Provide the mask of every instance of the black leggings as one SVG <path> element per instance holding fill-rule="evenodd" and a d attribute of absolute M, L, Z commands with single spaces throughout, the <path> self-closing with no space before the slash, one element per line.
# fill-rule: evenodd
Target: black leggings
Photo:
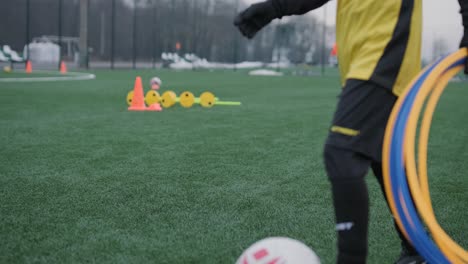
<path fill-rule="evenodd" d="M 333 201 L 335 210 L 336 229 L 338 234 L 338 252 L 337 263 L 341 264 L 356 263 L 366 263 L 368 245 L 367 245 L 369 213 L 369 201 L 367 187 L 364 178 L 371 167 L 384 193 L 384 188 L 381 162 L 375 162 L 371 159 L 357 152 L 336 147 L 326 144 L 324 152 L 324 157 L 327 173 L 332 186 Z M 398 233 L 403 245 L 412 248 L 395 224 Z"/>

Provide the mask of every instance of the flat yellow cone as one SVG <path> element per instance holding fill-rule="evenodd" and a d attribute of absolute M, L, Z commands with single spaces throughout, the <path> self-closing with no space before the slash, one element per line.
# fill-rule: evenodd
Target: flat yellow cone
<path fill-rule="evenodd" d="M 127 98 L 126 99 L 128 105 L 130 106 L 132 105 L 133 95 L 134 97 L 134 92 L 133 90 L 131 91 L 127 94 Z"/>
<path fill-rule="evenodd" d="M 145 97 L 145 101 L 148 106 L 152 105 L 161 101 L 161 97 L 158 92 L 154 91 L 155 90 L 151 90 L 149 91 L 148 91 Z"/>
<path fill-rule="evenodd" d="M 187 92 L 183 92 L 180 96 L 180 103 L 183 107 L 188 108 L 192 107 L 195 102 L 195 98 L 193 94 L 191 92 L 185 91 Z"/>
<path fill-rule="evenodd" d="M 162 104 L 164 108 L 169 108 L 176 104 L 176 94 L 172 91 L 167 91 L 165 92 L 164 92 L 161 98 L 161 104 Z"/>
<path fill-rule="evenodd" d="M 172 98 L 177 99 L 177 96 L 175 92 L 174 91 L 170 91 L 170 89 L 168 92 L 171 96 Z M 177 100 L 176 101 L 177 103 Z"/>
<path fill-rule="evenodd" d="M 205 92 L 201 94 L 200 99 L 200 103 L 202 107 L 209 108 L 213 107 L 215 104 L 216 99 L 214 95 L 210 92 Z"/>

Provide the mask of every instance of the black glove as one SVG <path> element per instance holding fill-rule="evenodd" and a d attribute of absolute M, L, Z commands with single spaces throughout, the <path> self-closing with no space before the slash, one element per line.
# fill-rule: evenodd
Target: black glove
<path fill-rule="evenodd" d="M 461 12 L 462 17 L 462 21 L 464 28 L 464 35 L 462 39 L 460 44 L 460 48 L 468 48 L 468 0 L 459 0 L 459 2 L 461 9 L 460 14 Z M 468 74 L 468 58 L 466 63 L 465 70 L 465 74 Z"/>
<path fill-rule="evenodd" d="M 462 39 L 460 44 L 460 48 L 467 48 L 468 50 L 468 30 L 466 29 L 465 29 L 463 38 Z M 468 75 L 468 58 L 466 61 L 464 73 Z"/>
<path fill-rule="evenodd" d="M 292 15 L 302 15 L 327 3 L 330 0 L 268 0 L 268 1 L 252 5 L 241 13 L 235 18 L 234 25 L 238 27 L 242 34 L 248 38 L 252 38 L 260 30 L 274 19 Z M 468 0 L 459 0 L 462 1 L 468 1 Z"/>
<path fill-rule="evenodd" d="M 241 33 L 246 37 L 250 39 L 254 37 L 258 31 L 260 31 L 263 27 L 267 25 L 273 20 L 280 17 L 277 13 L 275 8 L 270 0 L 265 2 L 263 2 L 251 5 L 251 6 L 239 14 L 237 16 L 234 21 L 234 25 L 237 26 Z"/>

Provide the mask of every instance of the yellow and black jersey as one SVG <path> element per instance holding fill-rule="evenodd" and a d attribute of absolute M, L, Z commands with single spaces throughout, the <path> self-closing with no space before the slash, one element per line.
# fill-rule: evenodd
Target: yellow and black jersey
<path fill-rule="evenodd" d="M 338 58 L 343 87 L 347 79 L 369 80 L 392 90 L 395 95 L 399 95 L 420 70 L 421 66 L 422 5 L 422 0 L 389 0 L 385 1 L 367 0 L 338 0 L 337 9 L 337 29 Z"/>
<path fill-rule="evenodd" d="M 343 87 L 348 79 L 355 79 L 365 81 L 369 80 L 379 85 L 392 90 L 395 95 L 400 95 L 405 88 L 421 69 L 422 7 L 422 0 L 337 0 L 337 33 L 338 57 Z M 326 4 L 330 0 L 268 0 L 272 5 L 272 17 L 279 18 L 283 16 L 302 14 Z M 458 0 L 460 5 L 464 28 L 464 36 L 460 45 L 462 47 L 468 46 L 468 0 Z"/>
<path fill-rule="evenodd" d="M 420 70 L 421 58 L 422 10 L 422 0 L 337 0 L 337 31 L 338 57 L 343 87 L 347 79 L 369 80 L 379 85 L 392 90 L 395 95 L 399 95 Z M 274 11 L 273 16 L 279 18 L 283 16 L 303 14 L 324 4 L 330 0 L 270 0 Z M 463 10 L 468 14 L 468 0 L 459 0 Z"/>

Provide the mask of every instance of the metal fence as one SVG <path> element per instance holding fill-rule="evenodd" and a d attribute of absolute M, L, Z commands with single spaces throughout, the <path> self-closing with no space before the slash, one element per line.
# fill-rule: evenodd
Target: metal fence
<path fill-rule="evenodd" d="M 316 64 L 323 60 L 326 45 L 321 36 L 322 28 L 319 22 L 312 17 L 301 24 L 296 21 L 286 22 L 293 26 L 275 24 L 267 28 L 252 41 L 242 38 L 232 24 L 234 15 L 247 4 L 240 0 L 22 0 L 8 1 L 4 0 L 0 12 L 0 45 L 7 45 L 22 54 L 24 47 L 33 42 L 52 42 L 60 47 L 60 60 L 67 61 L 70 66 L 77 65 L 94 68 L 151 68 L 163 66 L 162 53 L 194 54 L 198 57 L 217 62 L 234 63 L 242 61 L 254 61 L 271 62 L 282 57 L 278 55 L 281 50 L 285 50 L 294 55 L 287 55 L 296 63 L 301 63 L 301 58 L 306 58 L 309 51 L 314 53 L 308 62 Z M 309 34 L 308 38 L 296 38 L 295 34 Z M 25 52 L 26 57 L 31 53 Z"/>

